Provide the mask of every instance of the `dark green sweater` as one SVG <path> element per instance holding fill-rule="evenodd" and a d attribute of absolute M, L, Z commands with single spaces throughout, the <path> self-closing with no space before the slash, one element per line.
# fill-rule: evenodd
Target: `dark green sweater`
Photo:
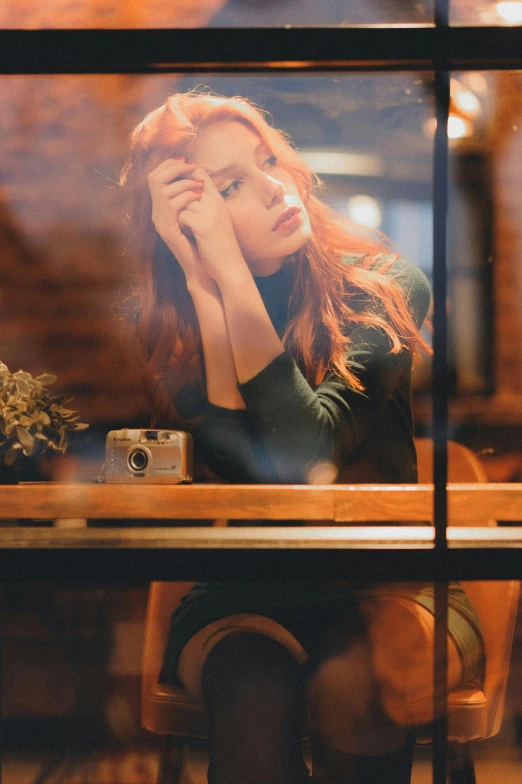
<path fill-rule="evenodd" d="M 244 483 L 307 483 L 308 471 L 318 462 L 333 461 L 340 471 L 336 481 L 345 483 L 400 482 L 416 482 L 416 467 L 411 410 L 411 355 L 407 350 L 391 355 L 389 339 L 382 330 L 357 325 L 350 335 L 352 343 L 346 360 L 362 382 L 365 392 L 358 392 L 345 380 L 330 372 L 316 389 L 312 389 L 289 354 L 285 351 L 249 381 L 237 386 L 246 404 L 246 410 L 231 410 L 211 405 L 191 388 L 182 389 L 175 402 L 181 415 L 189 418 L 205 413 L 205 423 L 194 431 L 196 456 L 224 481 Z M 289 264 L 271 276 L 254 279 L 279 337 L 283 335 L 288 321 L 288 303 L 295 274 L 295 264 Z M 386 274 L 396 278 L 403 290 L 416 323 L 421 325 L 430 305 L 430 288 L 424 275 L 417 267 L 399 259 Z M 369 302 L 364 296 L 353 296 L 358 308 L 363 309 Z"/>

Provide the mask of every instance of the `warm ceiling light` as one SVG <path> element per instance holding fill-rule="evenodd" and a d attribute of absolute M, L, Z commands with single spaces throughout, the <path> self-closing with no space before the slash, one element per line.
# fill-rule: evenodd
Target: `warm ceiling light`
<path fill-rule="evenodd" d="M 475 94 L 467 90 L 460 90 L 454 97 L 455 103 L 460 110 L 471 116 L 475 116 L 480 112 L 481 106 L 479 101 Z"/>
<path fill-rule="evenodd" d="M 496 11 L 501 18 L 509 24 L 517 25 L 518 24 L 522 24 L 522 2 L 499 2 L 496 6 Z"/>
<path fill-rule="evenodd" d="M 473 133 L 473 126 L 470 121 L 455 114 L 451 114 L 448 118 L 447 129 L 448 138 L 453 140 L 471 136 Z M 431 118 L 425 123 L 424 128 L 425 134 L 429 137 L 433 137 L 435 133 L 437 125 L 437 122 L 435 118 Z"/>
<path fill-rule="evenodd" d="M 462 87 L 457 81 L 452 79 L 451 82 L 451 98 L 453 103 L 458 110 L 464 114 L 473 117 L 479 114 L 481 107 L 480 101 L 473 92 Z M 459 86 L 454 87 L 454 83 Z"/>
<path fill-rule="evenodd" d="M 379 156 L 363 153 L 347 152 L 340 148 L 311 148 L 301 147 L 299 152 L 301 156 L 312 170 L 318 174 L 362 176 L 383 176 L 383 165 L 382 160 Z"/>
<path fill-rule="evenodd" d="M 450 114 L 448 120 L 447 131 L 449 139 L 458 139 L 472 135 L 473 127 L 471 123 L 465 119 L 457 115 Z"/>
<path fill-rule="evenodd" d="M 463 86 L 459 80 L 452 78 L 450 84 L 451 99 L 454 106 L 458 111 L 468 116 L 473 117 L 480 113 L 481 107 L 480 102 L 475 93 Z"/>
<path fill-rule="evenodd" d="M 362 225 L 373 228 L 377 228 L 382 223 L 382 214 L 378 201 L 372 197 L 363 194 L 351 197 L 348 201 L 348 214 L 351 219 Z"/>

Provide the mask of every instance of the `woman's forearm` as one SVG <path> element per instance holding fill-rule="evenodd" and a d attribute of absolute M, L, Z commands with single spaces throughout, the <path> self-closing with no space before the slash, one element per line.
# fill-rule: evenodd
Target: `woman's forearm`
<path fill-rule="evenodd" d="M 251 273 L 245 263 L 235 266 L 234 272 L 219 277 L 218 284 L 223 304 L 227 328 L 237 376 L 239 383 L 244 383 L 254 377 L 284 351 L 284 347 L 271 321 Z"/>
<path fill-rule="evenodd" d="M 200 327 L 204 357 L 208 400 L 213 404 L 224 408 L 235 409 L 246 408 L 237 387 L 238 380 L 221 297 L 217 284 L 211 278 L 206 278 L 202 281 L 195 278 L 187 281 L 188 288 L 193 300 Z"/>

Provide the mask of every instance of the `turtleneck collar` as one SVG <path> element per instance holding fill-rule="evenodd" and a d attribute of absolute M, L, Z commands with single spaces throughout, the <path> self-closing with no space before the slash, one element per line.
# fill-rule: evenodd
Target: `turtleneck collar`
<path fill-rule="evenodd" d="M 279 268 L 276 272 L 266 276 L 254 276 L 254 280 L 260 292 L 267 291 L 277 288 L 289 282 L 292 284 L 295 278 L 296 270 L 296 261 L 292 261 Z"/>
<path fill-rule="evenodd" d="M 262 277 L 254 276 L 254 280 L 263 300 L 268 313 L 276 330 L 280 336 L 284 331 L 288 318 L 288 304 L 296 274 L 297 268 L 297 261 L 292 261 L 282 267 L 271 275 Z"/>

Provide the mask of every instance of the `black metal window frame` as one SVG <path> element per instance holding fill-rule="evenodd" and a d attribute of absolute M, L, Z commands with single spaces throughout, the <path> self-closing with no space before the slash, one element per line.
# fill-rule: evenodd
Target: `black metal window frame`
<path fill-rule="evenodd" d="M 447 446 L 448 420 L 446 338 L 446 245 L 449 84 L 451 71 L 522 69 L 522 27 L 451 27 L 448 23 L 448 0 L 436 0 L 435 25 L 408 27 L 343 27 L 168 30 L 0 30 L 0 74 L 70 74 L 228 72 L 281 72 L 429 70 L 435 73 L 436 130 L 434 152 L 433 216 L 434 224 L 434 315 L 433 404 L 435 549 L 430 552 L 411 553 L 331 550 L 229 551 L 216 564 L 215 551 L 174 552 L 167 550 L 100 549 L 89 551 L 3 551 L 0 555 L 4 576 L 23 578 L 53 576 L 76 579 L 79 574 L 114 579 L 194 579 L 195 575 L 270 576 L 277 568 L 295 576 L 328 571 L 329 576 L 347 574 L 357 558 L 359 575 L 367 568 L 377 575 L 385 559 L 385 572 L 436 580 L 436 683 L 445 682 L 446 656 L 447 580 L 453 578 L 517 578 L 521 574 L 522 548 L 447 549 Z M 445 749 L 446 725 L 443 719 L 435 725 L 434 782 L 445 782 Z"/>

